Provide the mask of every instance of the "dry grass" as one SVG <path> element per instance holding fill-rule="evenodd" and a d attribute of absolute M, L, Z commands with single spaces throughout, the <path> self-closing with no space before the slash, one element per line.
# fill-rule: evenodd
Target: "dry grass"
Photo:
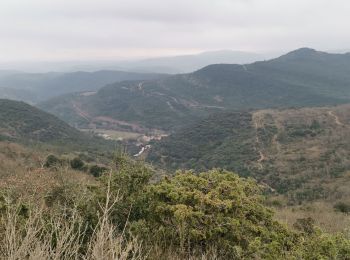
<path fill-rule="evenodd" d="M 48 217 L 43 208 L 37 208 L 29 213 L 28 217 L 22 218 L 20 214 L 21 207 L 14 207 L 9 200 L 8 202 L 6 213 L 0 221 L 0 259 L 17 260 L 27 259 L 31 260 L 52 259 L 83 259 L 87 260 L 114 259 L 122 260 L 131 259 L 143 259 L 141 243 L 136 239 L 127 239 L 124 233 L 118 233 L 115 227 L 111 224 L 110 217 L 110 211 L 115 204 L 120 200 L 117 196 L 112 202 L 108 188 L 106 204 L 101 206 L 101 215 L 92 235 L 88 237 L 87 248 L 84 240 L 86 237 L 86 229 L 81 218 L 79 217 L 78 210 L 70 211 L 69 218 L 64 214 L 55 215 Z"/>
<path fill-rule="evenodd" d="M 282 223 L 285 223 L 292 228 L 297 219 L 312 217 L 316 222 L 315 224 L 319 227 L 324 231 L 332 233 L 339 232 L 345 232 L 350 226 L 350 215 L 345 214 L 340 212 L 336 212 L 333 207 L 333 204 L 325 202 L 314 202 L 302 206 L 284 207 L 276 210 L 275 218 Z"/>
<path fill-rule="evenodd" d="M 213 260 L 220 259 L 216 256 L 215 249 L 205 254 L 182 254 L 175 250 L 170 249 L 166 250 L 156 246 L 148 249 L 143 248 L 141 241 L 135 238 L 127 239 L 123 233 L 118 233 L 109 220 L 109 208 L 104 208 L 103 214 L 99 218 L 99 222 L 94 231 L 93 236 L 89 239 L 86 251 L 82 253 L 82 249 L 86 248 L 83 242 L 85 234 L 85 229 L 80 218 L 75 214 L 68 219 L 61 216 L 55 216 L 51 218 L 49 222 L 51 229 L 47 233 L 47 222 L 44 222 L 43 210 L 39 210 L 32 212 L 28 219 L 23 224 L 18 215 L 18 208 L 13 208 L 8 210 L 6 215 L 0 222 L 0 259 L 15 260 L 20 260 L 24 259 L 33 260 L 61 259 L 106 260 L 129 260 L 158 259 L 179 260 L 183 259 L 194 260 Z M 56 244 L 51 242 L 56 240 Z"/>
<path fill-rule="evenodd" d="M 63 184 L 82 185 L 86 185 L 94 183 L 95 179 L 91 176 L 82 172 L 73 170 L 68 167 L 63 167 L 57 170 L 42 167 L 47 157 L 47 153 L 32 150 L 16 144 L 3 142 L 0 142 L 0 190 L 5 191 L 28 200 L 36 201 L 43 197 L 55 187 Z"/>
<path fill-rule="evenodd" d="M 110 139 L 115 140 L 136 140 L 142 136 L 142 134 L 133 132 L 123 131 L 112 130 L 102 129 L 93 129 L 95 130 L 87 129 L 83 129 L 83 131 L 88 132 L 92 131 L 93 132 L 99 134 L 103 134 L 109 137 Z"/>
<path fill-rule="evenodd" d="M 101 213 L 98 217 L 98 222 L 93 231 L 92 235 L 87 233 L 87 227 L 83 224 L 84 222 L 76 208 L 65 211 L 64 209 L 58 212 L 52 211 L 48 214 L 47 208 L 34 205 L 33 210 L 28 213 L 30 215 L 23 217 L 21 214 L 22 207 L 20 202 L 14 205 L 12 201 L 6 199 L 6 212 L 0 218 L 0 259 L 16 260 L 29 259 L 27 260 L 65 259 L 102 260 L 100 259 L 113 260 L 129 260 L 158 259 L 181 260 L 179 259 L 200 260 L 218 259 L 215 248 L 204 254 L 201 252 L 180 252 L 175 248 L 171 248 L 165 249 L 156 245 L 144 247 L 142 242 L 136 238 L 131 237 L 129 232 L 127 236 L 127 223 L 123 231 L 118 231 L 116 227 L 112 223 L 110 219 L 110 212 L 122 198 L 118 196 L 112 198 L 109 185 L 106 192 L 106 201 L 104 205 L 100 205 Z"/>

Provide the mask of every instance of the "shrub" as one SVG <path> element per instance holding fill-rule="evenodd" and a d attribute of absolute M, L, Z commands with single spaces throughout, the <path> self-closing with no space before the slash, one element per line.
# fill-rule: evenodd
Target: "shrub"
<path fill-rule="evenodd" d="M 104 194 L 109 185 L 110 185 L 112 195 L 117 196 L 122 196 L 123 200 L 114 207 L 111 213 L 111 217 L 116 225 L 123 228 L 126 222 L 136 221 L 143 218 L 148 204 L 145 195 L 145 190 L 154 172 L 150 168 L 145 166 L 144 163 L 138 161 L 136 162 L 131 160 L 123 155 L 117 157 L 116 164 L 117 171 L 110 175 L 106 175 L 101 178 L 102 184 L 99 191 L 98 197 L 104 202 L 105 201 Z"/>
<path fill-rule="evenodd" d="M 90 174 L 91 174 L 95 177 L 99 177 L 104 173 L 108 171 L 108 168 L 102 166 L 94 165 L 92 166 L 91 166 L 89 170 Z"/>
<path fill-rule="evenodd" d="M 79 170 L 83 170 L 85 165 L 85 163 L 79 158 L 73 158 L 75 159 L 71 160 L 70 164 L 72 169 Z"/>
<path fill-rule="evenodd" d="M 349 212 L 350 214 L 350 204 L 348 203 L 343 202 L 339 202 L 334 205 L 334 209 L 340 212 L 348 214 Z"/>
<path fill-rule="evenodd" d="M 313 218 L 309 217 L 308 218 L 304 218 L 298 219 L 296 221 L 293 225 L 293 227 L 302 232 L 307 233 L 305 234 L 310 235 L 314 233 L 315 233 L 315 221 Z"/>
<path fill-rule="evenodd" d="M 141 243 L 136 239 L 132 238 L 128 238 L 122 233 L 118 233 L 115 227 L 111 224 L 109 212 L 111 203 L 117 203 L 117 201 L 107 201 L 107 204 L 101 206 L 101 213 L 98 217 L 98 221 L 94 228 L 92 235 L 88 233 L 83 220 L 78 209 L 74 209 L 67 213 L 64 209 L 60 214 L 48 214 L 42 209 L 33 209 L 25 216 L 21 216 L 22 206 L 16 204 L 8 205 L 5 214 L 0 215 L 0 259 L 84 259 L 88 260 L 105 259 L 114 259 L 127 260 L 146 259 L 141 254 Z"/>
<path fill-rule="evenodd" d="M 350 240 L 346 238 L 343 234 L 337 234 L 333 235 L 319 232 L 311 236 L 304 238 L 304 241 L 300 247 L 300 249 L 294 254 L 299 256 L 297 259 L 333 259 L 348 260 L 350 255 Z"/>
<path fill-rule="evenodd" d="M 44 165 L 44 167 L 48 168 L 61 166 L 62 164 L 62 160 L 57 157 L 54 155 L 49 155 L 46 159 L 46 161 Z"/>
<path fill-rule="evenodd" d="M 148 204 L 142 223 L 138 222 L 133 227 L 142 238 L 151 237 L 165 248 L 175 246 L 181 252 L 191 252 L 196 251 L 207 252 L 212 247 L 218 248 L 218 256 L 229 259 L 236 258 L 265 258 L 284 255 L 283 248 L 295 239 L 294 235 L 272 219 L 272 212 L 262 204 L 262 200 L 260 187 L 251 179 L 246 180 L 231 172 L 216 170 L 196 175 L 191 172 L 179 173 L 172 178 L 167 178 L 156 184 L 150 185 L 145 194 Z"/>

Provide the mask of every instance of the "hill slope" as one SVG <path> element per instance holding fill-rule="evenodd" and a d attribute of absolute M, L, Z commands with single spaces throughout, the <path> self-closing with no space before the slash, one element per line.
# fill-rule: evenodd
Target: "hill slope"
<path fill-rule="evenodd" d="M 201 170 L 216 167 L 220 167 L 236 171 L 242 175 L 254 177 L 260 181 L 269 185 L 280 193 L 288 195 L 291 202 L 296 202 L 330 197 L 338 199 L 344 196 L 350 199 L 350 194 L 347 187 L 350 183 L 349 175 L 350 165 L 350 104 L 336 107 L 310 108 L 282 110 L 262 110 L 255 112 L 217 114 L 190 126 L 153 144 L 148 156 L 148 160 L 168 169 L 175 169 L 180 168 Z"/>
<path fill-rule="evenodd" d="M 68 145 L 75 144 L 81 144 L 91 142 L 93 142 L 93 139 L 70 126 L 56 117 L 34 107 L 22 102 L 0 99 L 0 140 L 20 141 L 27 142 L 33 141 L 33 142 L 58 143 L 63 143 Z"/>
<path fill-rule="evenodd" d="M 248 65 L 211 65 L 193 73 L 171 76 L 157 80 L 121 82 L 104 87 L 94 95 L 86 96 L 78 95 L 54 99 L 39 106 L 73 124 L 77 122 L 87 125 L 91 123 L 98 125 L 102 123 L 97 119 L 102 117 L 126 122 L 149 128 L 158 128 L 170 130 L 214 112 L 225 110 L 259 109 L 263 108 L 317 106 L 338 104 L 350 102 L 350 54 L 329 54 L 309 49 L 301 49 L 273 60 L 255 63 Z"/>

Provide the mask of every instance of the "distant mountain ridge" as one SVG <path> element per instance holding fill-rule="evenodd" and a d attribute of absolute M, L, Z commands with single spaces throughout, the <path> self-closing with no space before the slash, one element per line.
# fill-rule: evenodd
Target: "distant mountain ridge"
<path fill-rule="evenodd" d="M 175 73 L 189 73 L 211 64 L 221 63 L 240 64 L 245 64 L 266 59 L 263 55 L 251 52 L 240 51 L 226 50 L 219 50 L 217 51 L 209 51 L 196 54 L 183 55 L 170 57 L 164 57 L 148 59 L 137 61 L 132 62 L 120 63 L 120 66 L 124 66 L 129 69 L 138 71 L 147 72 Z"/>
<path fill-rule="evenodd" d="M 55 72 L 45 73 L 32 73 L 10 72 L 0 74 L 0 98 L 6 98 L 16 100 L 21 100 L 34 103 L 63 94 L 84 91 L 95 91 L 107 84 L 128 80 L 147 80 L 161 77 L 165 75 L 158 74 L 138 73 L 119 71 L 106 71 L 86 72 L 81 71 L 68 73 L 59 73 Z M 21 92 L 28 93 L 22 96 Z"/>
<path fill-rule="evenodd" d="M 42 72 L 55 71 L 65 73 L 76 71 L 82 71 L 91 72 L 103 70 L 109 70 L 124 71 L 146 73 L 164 73 L 168 74 L 189 73 L 199 69 L 210 64 L 219 63 L 230 63 L 245 64 L 265 59 L 265 55 L 246 51 L 224 50 L 218 50 L 216 51 L 209 51 L 198 53 L 184 55 L 170 56 L 132 60 L 102 60 L 59 62 L 50 62 L 19 64 L 0 64 L 0 69 L 5 68 L 15 68 L 22 71 L 37 72 L 35 73 Z"/>
<path fill-rule="evenodd" d="M 303 48 L 289 53 L 273 60 L 252 63 L 247 65 L 227 64 L 216 64 L 207 66 L 193 73 L 170 76 L 156 80 L 138 81 L 127 81 L 109 85 L 101 89 L 94 95 L 86 96 L 79 94 L 60 97 L 45 103 L 40 104 L 40 107 L 56 115 L 72 124 L 78 123 L 85 127 L 94 121 L 96 125 L 102 124 L 109 127 L 107 122 L 99 122 L 98 118 L 104 117 L 134 124 L 148 128 L 158 128 L 166 130 L 173 130 L 194 120 L 205 117 L 211 113 L 220 111 L 231 110 L 298 107 L 332 105 L 350 102 L 350 54 L 330 54 L 316 51 L 312 49 Z"/>

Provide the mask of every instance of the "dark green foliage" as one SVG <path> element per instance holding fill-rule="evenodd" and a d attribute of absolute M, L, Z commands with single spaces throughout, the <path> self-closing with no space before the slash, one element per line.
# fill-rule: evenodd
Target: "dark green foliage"
<path fill-rule="evenodd" d="M 146 247 L 160 246 L 165 250 L 169 248 L 186 255 L 186 252 L 198 252 L 202 254 L 214 247 L 218 249 L 218 253 L 221 258 L 247 258 L 255 256 L 269 257 L 287 254 L 297 240 L 297 236 L 272 219 L 272 212 L 264 206 L 260 188 L 252 179 L 245 180 L 230 172 L 216 170 L 196 175 L 190 172 L 179 173 L 171 178 L 166 178 L 155 184 L 149 183 L 152 172 L 140 162 L 133 162 L 127 159 L 119 159 L 119 167 L 118 172 L 104 178 L 106 184 L 101 187 L 101 196 L 106 189 L 110 189 L 117 196 L 122 196 L 122 200 L 115 205 L 112 212 L 112 218 L 115 224 L 122 230 L 129 221 L 130 231 L 145 241 Z"/>
<path fill-rule="evenodd" d="M 305 181 L 305 178 L 301 177 L 302 178 L 282 178 L 282 177 L 275 174 L 274 174 L 269 178 L 271 179 L 271 183 L 273 187 L 276 187 L 277 191 L 282 194 L 287 192 L 291 190 L 294 190 L 300 188 Z"/>
<path fill-rule="evenodd" d="M 310 217 L 306 218 L 298 219 L 297 220 L 293 225 L 293 227 L 302 232 L 307 233 L 305 234 L 310 235 L 314 233 L 315 233 L 315 220 Z"/>
<path fill-rule="evenodd" d="M 347 171 L 347 167 L 343 166 L 344 165 L 340 165 L 334 164 L 336 165 L 332 165 L 330 169 L 330 173 L 332 177 L 336 178 L 341 176 Z"/>
<path fill-rule="evenodd" d="M 124 155 L 117 156 L 116 160 L 118 163 L 117 171 L 110 176 L 106 174 L 102 180 L 103 184 L 101 193 L 104 194 L 110 181 L 110 187 L 114 194 L 123 197 L 122 201 L 116 205 L 112 213 L 112 219 L 118 223 L 118 227 L 124 228 L 128 220 L 132 222 L 140 219 L 147 207 L 148 199 L 144 200 L 145 190 L 154 172 L 141 162 L 135 162 L 131 160 Z"/>
<path fill-rule="evenodd" d="M 350 204 L 348 203 L 343 202 L 339 202 L 334 205 L 334 209 L 340 212 L 348 214 L 349 212 L 350 214 Z"/>
<path fill-rule="evenodd" d="M 295 259 L 308 259 L 312 260 L 327 259 L 348 260 L 350 255 L 350 241 L 343 234 L 339 234 L 333 235 L 317 232 L 316 234 L 309 237 L 304 238 L 304 241 L 301 246 L 296 255 L 299 256 Z"/>
<path fill-rule="evenodd" d="M 290 125 L 292 126 L 287 126 L 286 129 L 287 135 L 291 138 L 297 138 L 314 137 L 318 134 L 319 134 L 321 130 L 318 123 L 316 126 L 313 122 L 313 124 L 309 126 L 301 125 L 296 126 Z"/>
<path fill-rule="evenodd" d="M 62 160 L 57 157 L 54 155 L 49 155 L 46 159 L 44 166 L 45 167 L 49 168 L 52 167 L 58 167 L 62 165 Z"/>
<path fill-rule="evenodd" d="M 310 138 L 316 137 L 316 136 L 324 131 L 321 126 L 320 122 L 316 120 L 313 120 L 311 124 L 290 123 L 285 126 L 284 139 L 283 141 L 280 135 L 279 139 L 280 141 L 285 143 L 285 142 L 293 140 L 293 139 Z"/>
<path fill-rule="evenodd" d="M 77 130 L 71 127 L 57 118 L 25 103 L 21 102 L 0 99 L 0 124 L 1 130 L 0 134 L 4 133 L 14 138 L 45 142 L 50 143 L 64 141 L 77 142 L 88 139 L 89 138 Z"/>
<path fill-rule="evenodd" d="M 85 163 L 79 158 L 74 158 L 74 159 L 70 161 L 70 165 L 72 169 L 79 170 L 83 170 L 85 165 Z"/>
<path fill-rule="evenodd" d="M 103 166 L 95 165 L 94 165 L 90 167 L 89 172 L 91 174 L 95 177 L 99 177 L 103 175 L 102 174 L 108 171 L 108 168 L 107 168 Z"/>
<path fill-rule="evenodd" d="M 319 121 L 315 120 L 313 120 L 311 125 L 310 126 L 311 129 L 313 130 L 317 130 L 321 129 L 321 123 L 320 125 Z"/>
<path fill-rule="evenodd" d="M 48 144 L 57 146 L 57 149 L 76 150 L 95 151 L 100 150 L 109 151 L 114 148 L 114 142 L 109 141 L 86 134 L 70 126 L 56 117 L 34 107 L 22 102 L 0 99 L 0 139 L 10 140 L 13 142 L 18 142 L 27 145 Z"/>
<path fill-rule="evenodd" d="M 263 206 L 259 188 L 254 181 L 242 179 L 230 172 L 222 171 L 213 171 L 195 175 L 191 172 L 179 173 L 171 179 L 166 179 L 157 184 L 150 186 L 147 195 L 150 202 L 150 206 L 146 220 L 153 237 L 161 239 L 164 247 L 177 246 L 181 251 L 188 252 L 200 247 L 204 252 L 212 246 L 219 249 L 218 253 L 221 257 L 230 258 L 248 258 L 256 256 L 264 257 L 284 254 L 284 248 L 291 247 L 293 242 L 296 237 L 272 219 L 272 212 Z M 270 244 L 273 239 L 274 245 Z"/>
<path fill-rule="evenodd" d="M 52 142 L 63 140 L 69 141 L 67 140 L 73 141 L 73 139 L 81 140 L 83 136 L 80 132 L 55 117 L 29 105 L 21 102 L 6 100 L 0 100 L 0 126 L 2 132 L 7 132 L 9 135 L 19 139 L 21 138 L 32 139 L 35 141 Z"/>
<path fill-rule="evenodd" d="M 297 192 L 296 195 L 297 200 L 302 202 L 303 201 L 310 201 L 319 199 L 323 199 L 326 197 L 325 190 L 321 187 L 314 187 L 310 188 L 308 187 L 304 187 L 304 188 L 301 192 Z"/>
<path fill-rule="evenodd" d="M 150 153 L 147 159 L 170 169 L 184 168 L 188 169 L 203 170 L 219 167 L 238 172 L 242 175 L 249 175 L 249 171 L 247 165 L 249 161 L 257 160 L 258 155 L 254 148 L 255 140 L 255 131 L 252 121 L 252 115 L 248 113 L 231 112 L 233 113 L 224 113 L 216 114 L 206 119 L 192 125 L 158 142 L 154 143 Z"/>
<path fill-rule="evenodd" d="M 258 128 L 257 131 L 257 135 L 258 135 L 261 142 L 262 142 L 263 146 L 267 146 L 270 145 L 275 134 L 277 134 L 277 127 L 274 125 L 264 125 L 264 127 L 262 128 Z"/>

